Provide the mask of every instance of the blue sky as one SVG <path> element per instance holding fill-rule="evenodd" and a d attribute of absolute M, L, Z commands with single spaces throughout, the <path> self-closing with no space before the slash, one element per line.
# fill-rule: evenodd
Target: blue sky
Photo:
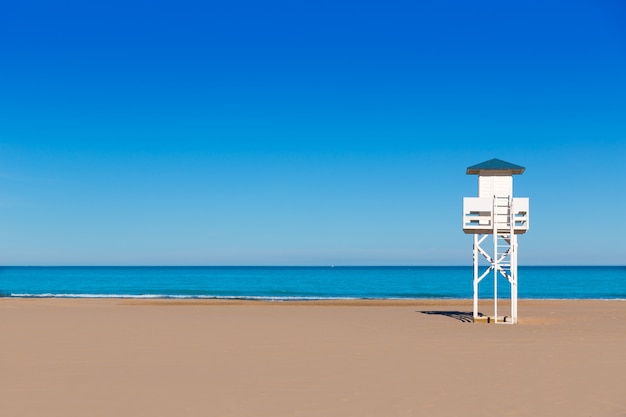
<path fill-rule="evenodd" d="M 514 194 L 531 198 L 531 230 L 520 239 L 520 264 L 626 264 L 626 6 L 620 1 L 358 1 L 90 1 L 36 1 L 2 2 L 0 13 L 0 264 L 12 265 L 471 265 L 471 238 L 461 231 L 462 196 L 476 196 L 477 177 L 464 175 L 466 167 L 495 157 L 527 167 L 525 174 L 515 177 Z"/>

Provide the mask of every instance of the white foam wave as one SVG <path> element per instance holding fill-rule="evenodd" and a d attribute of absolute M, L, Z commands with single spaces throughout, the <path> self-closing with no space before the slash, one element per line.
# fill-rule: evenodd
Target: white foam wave
<path fill-rule="evenodd" d="M 39 293 L 35 294 L 27 293 L 12 293 L 9 297 L 18 298 L 108 298 L 117 299 L 121 298 L 126 299 L 213 299 L 236 300 L 263 300 L 268 301 L 325 300 L 347 300 L 360 299 L 356 297 L 326 297 L 304 296 L 225 296 L 203 295 L 171 295 L 149 294 L 129 295 L 131 294 L 70 294 L 48 293 Z"/>
<path fill-rule="evenodd" d="M 109 299 L 205 299 L 228 300 L 248 300 L 271 301 L 313 301 L 336 300 L 358 300 L 375 299 L 377 298 L 359 297 L 290 296 L 228 296 L 206 295 L 173 295 L 151 294 L 90 294 L 36 293 L 11 293 L 8 297 L 15 298 L 76 298 Z M 526 300 L 541 300 L 548 301 L 569 300 L 626 301 L 626 298 L 522 298 L 521 301 Z M 414 300 L 427 299 L 423 297 L 382 297 L 379 299 L 394 300 Z M 465 298 L 445 297 L 426 297 L 429 299 L 463 299 Z"/>
<path fill-rule="evenodd" d="M 145 294 L 139 295 L 117 294 L 69 294 L 47 293 L 30 294 L 28 293 L 13 293 L 9 296 L 16 298 L 162 298 L 164 297 L 159 295 Z"/>

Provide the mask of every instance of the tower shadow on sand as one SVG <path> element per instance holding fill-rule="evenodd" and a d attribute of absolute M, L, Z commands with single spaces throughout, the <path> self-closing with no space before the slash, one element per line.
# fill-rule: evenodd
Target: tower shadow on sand
<path fill-rule="evenodd" d="M 417 311 L 420 313 L 430 315 L 437 315 L 444 316 L 458 320 L 465 323 L 473 323 L 473 312 L 449 311 Z"/>

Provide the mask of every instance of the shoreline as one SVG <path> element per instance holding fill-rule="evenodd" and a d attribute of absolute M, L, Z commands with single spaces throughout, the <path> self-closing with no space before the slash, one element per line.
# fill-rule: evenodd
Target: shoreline
<path fill-rule="evenodd" d="M 0 300 L 23 299 L 65 299 L 69 300 L 76 299 L 111 300 L 152 300 L 209 301 L 276 302 L 294 303 L 307 302 L 350 302 L 354 301 L 373 302 L 417 302 L 424 301 L 459 302 L 472 301 L 472 298 L 464 297 L 441 297 L 437 298 L 427 297 L 419 297 L 415 298 L 405 297 L 390 298 L 380 297 L 305 297 L 279 297 L 251 296 L 206 296 L 130 295 L 117 294 L 113 295 L 69 294 L 18 294 L 14 295 L 0 295 Z M 587 298 L 521 298 L 517 301 L 626 301 L 626 297 L 615 297 L 609 298 L 605 297 Z M 486 302 L 493 301 L 493 298 L 479 298 L 479 302 Z M 498 298 L 498 301 L 506 302 L 507 298 Z"/>
<path fill-rule="evenodd" d="M 176 297 L 90 297 L 58 296 L 13 296 L 9 297 L 0 297 L 0 303 L 20 300 L 27 301 L 57 301 L 78 302 L 82 301 L 107 302 L 118 303 L 124 305 L 177 305 L 216 306 L 225 305 L 288 306 L 296 306 L 375 307 L 427 306 L 439 305 L 443 307 L 448 306 L 465 306 L 473 309 L 473 300 L 469 298 L 325 298 L 303 299 L 287 299 L 232 297 L 184 297 L 180 298 Z M 626 298 L 520 298 L 517 305 L 523 308 L 525 306 L 568 303 L 623 303 L 626 308 Z M 480 298 L 479 303 L 479 308 L 490 308 L 493 304 L 493 298 Z M 497 305 L 507 309 L 510 305 L 510 300 L 500 298 Z"/>

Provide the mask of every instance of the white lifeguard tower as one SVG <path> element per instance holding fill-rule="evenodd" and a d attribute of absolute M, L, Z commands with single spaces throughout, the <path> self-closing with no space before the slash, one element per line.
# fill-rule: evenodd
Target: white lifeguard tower
<path fill-rule="evenodd" d="M 464 197 L 463 202 L 463 231 L 467 234 L 473 234 L 473 320 L 497 323 L 517 323 L 517 301 L 518 289 L 517 256 L 517 235 L 525 233 L 529 226 L 529 198 L 513 198 L 513 175 L 523 173 L 526 168 L 497 159 L 491 160 L 468 167 L 466 174 L 478 174 L 478 197 Z M 479 316 L 478 307 L 479 283 L 492 272 L 493 274 L 493 293 L 494 297 L 493 316 Z M 504 277 L 510 285 L 510 316 L 498 315 L 498 276 Z M 482 272 L 479 263 L 480 255 L 486 260 L 488 266 Z M 488 245 L 488 238 L 492 235 L 492 245 Z"/>

